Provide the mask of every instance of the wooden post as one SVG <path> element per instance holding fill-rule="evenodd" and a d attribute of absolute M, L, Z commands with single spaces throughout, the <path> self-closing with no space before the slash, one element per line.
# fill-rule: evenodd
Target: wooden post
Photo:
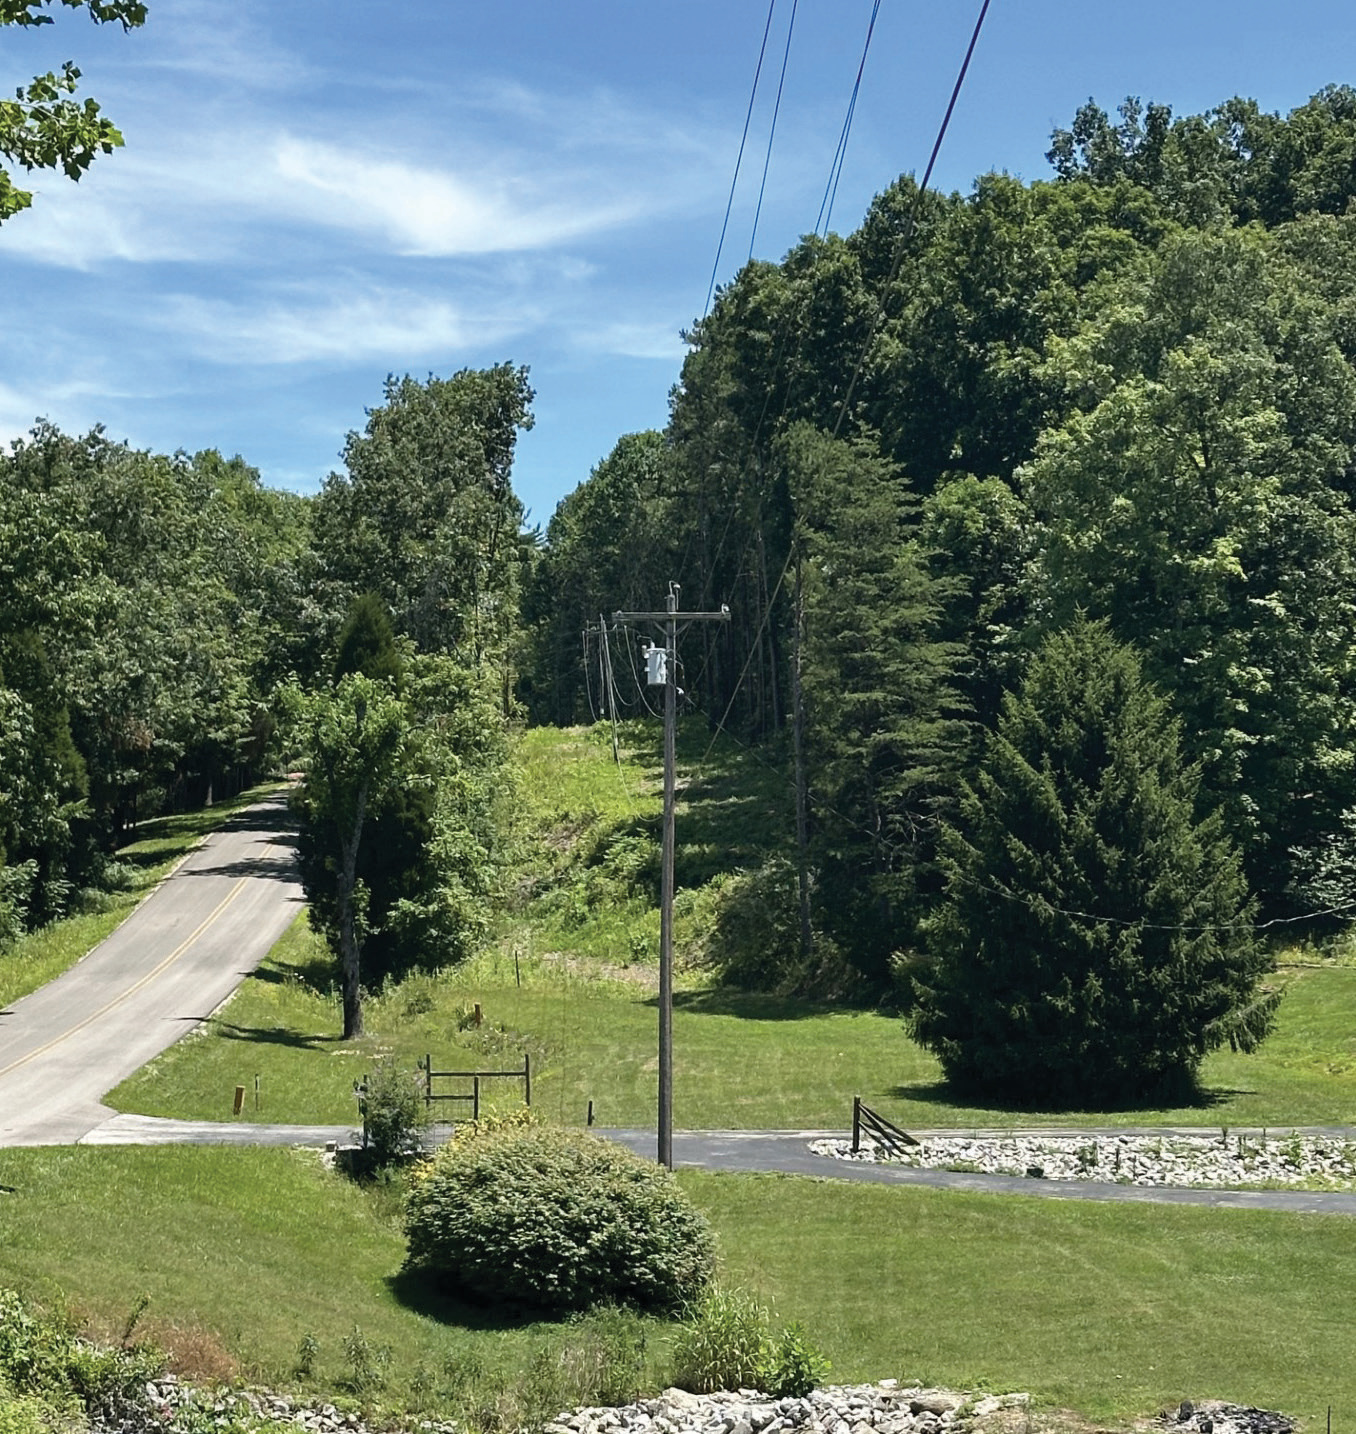
<path fill-rule="evenodd" d="M 860 1096 L 854 1096 L 853 1108 L 852 1151 L 854 1155 L 860 1153 L 861 1103 Z"/>
<path fill-rule="evenodd" d="M 473 1076 L 473 1120 L 479 1121 L 480 1111 L 480 1078 L 478 1074 Z"/>
<path fill-rule="evenodd" d="M 530 1107 L 531 1101 L 531 1085 L 530 1062 L 530 1054 L 525 1053 L 524 1058 L 524 1105 Z"/>
<path fill-rule="evenodd" d="M 254 1078 L 254 1107 L 257 1112 L 260 1108 L 260 1092 L 261 1078 L 258 1073 Z"/>
<path fill-rule="evenodd" d="M 594 1123 L 594 1103 L 592 1099 L 588 1100 L 587 1114 L 587 1126 L 592 1127 Z"/>
<path fill-rule="evenodd" d="M 238 1085 L 235 1089 L 233 1109 L 234 1116 L 238 1117 L 242 1114 L 246 1091 L 245 1085 Z"/>
<path fill-rule="evenodd" d="M 482 1024 L 482 1006 L 480 1002 L 475 1002 L 473 1009 L 473 1018 L 475 1027 L 480 1028 Z"/>

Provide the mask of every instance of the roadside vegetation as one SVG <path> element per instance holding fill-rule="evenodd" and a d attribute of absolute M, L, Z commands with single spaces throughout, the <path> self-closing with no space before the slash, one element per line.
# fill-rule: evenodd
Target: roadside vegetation
<path fill-rule="evenodd" d="M 532 1061 L 533 1104 L 555 1122 L 582 1125 L 591 1100 L 598 1124 L 621 1127 L 652 1124 L 656 1099 L 657 861 L 624 866 L 647 836 L 659 801 L 654 729 L 635 724 L 623 730 L 620 763 L 613 757 L 610 728 L 532 729 L 523 735 L 519 788 L 523 794 L 515 905 L 484 952 L 445 973 L 414 973 L 367 1002 L 367 1035 L 359 1043 L 339 1040 L 339 994 L 327 949 L 300 917 L 236 997 L 204 1025 L 110 1094 L 117 1109 L 196 1119 L 226 1119 L 235 1087 L 260 1078 L 261 1104 L 247 1118 L 302 1123 L 355 1122 L 353 1083 L 383 1056 L 409 1072 L 428 1054 L 439 1070 L 516 1070 L 526 1053 Z M 1356 1037 L 1346 1016 L 1356 1002 L 1356 964 L 1343 944 L 1283 948 L 1275 980 L 1284 990 L 1274 1035 L 1253 1055 L 1217 1050 L 1203 1063 L 1198 1096 L 1182 1104 L 1130 1103 L 1118 1108 L 1016 1108 L 964 1097 L 945 1083 L 939 1062 L 913 1041 L 895 1007 L 741 990 L 720 983 L 707 958 L 726 910 L 722 900 L 738 876 L 718 864 L 729 831 L 752 859 L 783 798 L 759 755 L 722 741 L 704 779 L 686 785 L 679 808 L 680 882 L 678 948 L 684 959 L 675 1000 L 675 1120 L 680 1128 L 845 1128 L 855 1094 L 906 1128 L 1039 1124 L 1346 1125 L 1356 1104 Z M 521 1100 L 521 1081 L 485 1082 L 486 1104 L 509 1106 Z M 685 732 L 685 754 L 699 759 L 709 739 L 696 722 Z"/>
<path fill-rule="evenodd" d="M 1343 1310 L 1356 1238 L 1351 1220 L 1230 1210 L 1090 1204 L 845 1185 L 786 1177 L 740 1177 L 680 1172 L 677 1181 L 717 1232 L 720 1282 L 771 1305 L 777 1322 L 801 1322 L 841 1382 L 894 1376 L 967 1388 L 1030 1389 L 1040 1409 L 1070 1408 L 1098 1421 L 1126 1422 L 1185 1398 L 1218 1397 L 1285 1410 L 1310 1422 L 1356 1401 Z M 0 1151 L 5 1218 L 0 1253 L 6 1282 L 116 1338 L 134 1304 L 147 1297 L 137 1336 L 162 1344 L 185 1374 L 242 1377 L 399 1409 L 479 1411 L 491 1429 L 495 1411 L 521 1413 L 550 1381 L 563 1349 L 599 1328 L 522 1318 L 456 1302 L 398 1274 L 404 1257 L 398 1185 L 359 1185 L 325 1170 L 313 1151 L 75 1148 Z M 653 1390 L 669 1380 L 676 1325 L 647 1319 L 642 1383 Z"/>
<path fill-rule="evenodd" d="M 118 848 L 102 869 L 99 885 L 84 889 L 75 900 L 78 911 L 19 937 L 0 960 L 0 1006 L 16 1001 L 62 973 L 109 935 L 153 888 L 209 834 L 236 813 L 279 788 L 266 784 L 248 789 L 234 797 L 196 811 L 148 819 L 129 829 L 127 842 Z"/>

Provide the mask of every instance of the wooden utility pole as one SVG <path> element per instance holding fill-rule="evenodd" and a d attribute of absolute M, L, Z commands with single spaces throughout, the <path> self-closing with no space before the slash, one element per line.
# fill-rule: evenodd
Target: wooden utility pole
<path fill-rule="evenodd" d="M 657 1162 L 672 1170 L 672 1039 L 673 917 L 675 834 L 674 830 L 677 702 L 676 655 L 678 626 L 698 621 L 729 621 L 728 607 L 712 612 L 680 612 L 677 606 L 680 587 L 671 581 L 664 612 L 616 612 L 613 619 L 619 623 L 651 622 L 660 624 L 664 635 L 664 776 L 658 1055 L 659 1073 L 657 1136 Z"/>

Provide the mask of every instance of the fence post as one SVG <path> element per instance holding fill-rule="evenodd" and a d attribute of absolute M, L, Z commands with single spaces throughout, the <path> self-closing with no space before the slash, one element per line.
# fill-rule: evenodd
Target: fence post
<path fill-rule="evenodd" d="M 525 1090 L 524 1101 L 525 1105 L 530 1107 L 531 1099 L 530 1054 L 525 1052 L 524 1059 L 524 1076 Z"/>
<path fill-rule="evenodd" d="M 425 1098 L 426 1108 L 431 1105 L 433 1096 L 432 1087 L 432 1076 L 431 1053 L 425 1055 L 424 1063 L 425 1083 Z"/>
<path fill-rule="evenodd" d="M 860 1153 L 861 1102 L 860 1096 L 854 1096 L 853 1107 L 852 1150 L 853 1155 Z"/>
<path fill-rule="evenodd" d="M 473 1120 L 478 1121 L 480 1116 L 480 1076 L 477 1074 L 473 1076 Z"/>

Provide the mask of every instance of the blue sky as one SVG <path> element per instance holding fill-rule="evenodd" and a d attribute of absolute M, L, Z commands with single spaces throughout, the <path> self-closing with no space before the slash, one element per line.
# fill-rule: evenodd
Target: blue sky
<path fill-rule="evenodd" d="M 43 31 L 0 30 L 0 84 L 10 87 L 71 57 L 128 142 L 76 186 L 55 175 L 34 176 L 35 207 L 0 227 L 0 440 L 25 432 L 40 414 L 72 433 L 102 422 L 114 437 L 161 451 L 215 447 L 253 462 L 271 485 L 313 492 L 391 373 L 440 374 L 508 359 L 531 367 L 538 426 L 522 438 L 514 483 L 539 522 L 625 432 L 662 424 L 683 351 L 678 332 L 702 312 L 767 7 L 766 0 L 326 0 L 151 0 L 148 26 L 126 35 L 65 10 Z M 1287 6 L 1223 0 L 995 0 L 937 174 L 942 186 L 962 189 L 991 168 L 1040 178 L 1050 132 L 1091 95 L 1109 109 L 1128 93 L 1195 113 L 1237 93 L 1284 112 L 1325 84 L 1356 81 L 1356 7 L 1331 0 L 1294 0 Z M 834 228 L 853 229 L 873 195 L 902 171 L 922 168 L 978 6 L 967 0 L 883 0 L 834 215 Z M 755 254 L 775 259 L 815 224 L 872 0 L 800 0 Z M 728 278 L 749 253 L 754 202 L 791 0 L 780 0 L 720 276 Z"/>

